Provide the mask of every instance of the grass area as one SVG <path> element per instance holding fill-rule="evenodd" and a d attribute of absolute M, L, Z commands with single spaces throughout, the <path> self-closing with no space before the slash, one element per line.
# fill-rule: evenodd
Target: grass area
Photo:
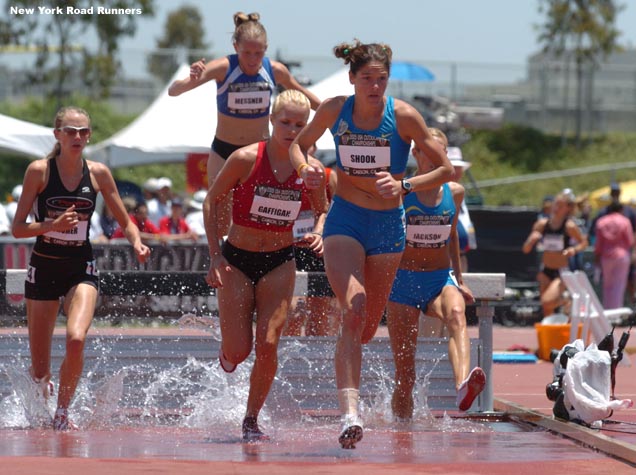
<path fill-rule="evenodd" d="M 465 158 L 473 163 L 470 171 L 476 181 L 545 172 L 572 169 L 606 164 L 608 165 L 636 161 L 636 133 L 611 133 L 586 139 L 579 149 L 571 143 L 563 147 L 559 136 L 547 135 L 533 129 L 516 126 L 507 126 L 498 131 L 480 131 L 472 133 L 472 139 L 462 147 Z M 636 169 L 624 168 L 611 171 L 592 173 L 483 188 L 484 205 L 492 205 L 539 206 L 544 195 L 557 193 L 564 188 L 570 188 L 578 195 L 606 186 L 612 181 L 621 182 L 636 179 Z"/>
<path fill-rule="evenodd" d="M 472 176 L 476 181 L 593 166 L 617 164 L 636 160 L 636 133 L 611 133 L 584 138 L 582 146 L 578 149 L 569 136 L 567 146 L 562 146 L 561 136 L 546 134 L 532 128 L 514 125 L 508 125 L 496 131 L 471 131 L 472 139 L 462 146 L 463 156 L 473 164 L 470 170 Z M 627 168 L 575 176 L 568 176 L 481 188 L 484 205 L 495 206 L 506 205 L 538 207 L 544 195 L 553 195 L 565 188 L 570 188 L 578 195 L 606 186 L 613 180 L 621 182 L 636 179 L 636 168 Z M 184 163 L 169 164 L 154 164 L 113 170 L 114 176 L 118 179 L 131 181 L 141 185 L 150 177 L 168 176 L 173 180 L 174 190 L 180 194 L 186 187 L 186 171 Z M 22 182 L 24 172 L 29 162 L 26 158 L 9 155 L 0 155 L 0 200 L 6 200 L 15 184 Z M 105 106 L 92 104 L 95 143 L 106 138 L 130 122 L 132 117 L 116 115 Z M 36 122 L 38 117 L 52 117 L 53 104 L 40 104 L 33 100 L 20 109 L 0 103 L 0 112 Z M 85 105 L 79 98 L 76 103 Z"/>

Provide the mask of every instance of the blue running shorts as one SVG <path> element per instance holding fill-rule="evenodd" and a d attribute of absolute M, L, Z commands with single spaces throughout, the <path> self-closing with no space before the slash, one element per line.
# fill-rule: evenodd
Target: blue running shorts
<path fill-rule="evenodd" d="M 372 255 L 403 252 L 405 245 L 405 216 L 403 207 L 394 208 L 389 210 L 373 210 L 361 207 L 335 196 L 330 207 L 323 230 L 323 239 L 335 235 L 345 235 L 356 239 L 364 248 L 366 255 Z"/>
<path fill-rule="evenodd" d="M 429 302 L 439 295 L 444 287 L 450 285 L 458 287 L 452 269 L 444 269 L 432 271 L 417 271 L 398 269 L 389 298 L 389 301 L 406 305 L 426 311 Z"/>

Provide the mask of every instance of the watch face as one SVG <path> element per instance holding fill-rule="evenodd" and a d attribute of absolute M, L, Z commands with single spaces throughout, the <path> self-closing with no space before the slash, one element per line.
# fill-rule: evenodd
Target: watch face
<path fill-rule="evenodd" d="M 409 182 L 405 179 L 403 179 L 402 182 L 402 187 L 405 191 L 410 192 L 411 190 L 411 183 Z"/>

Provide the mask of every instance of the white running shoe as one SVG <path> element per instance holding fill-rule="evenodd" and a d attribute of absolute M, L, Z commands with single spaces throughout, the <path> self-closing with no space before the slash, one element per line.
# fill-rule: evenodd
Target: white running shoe
<path fill-rule="evenodd" d="M 343 427 L 338 440 L 343 449 L 356 449 L 355 444 L 363 438 L 363 423 L 361 419 L 358 415 L 344 415 L 341 420 Z"/>
<path fill-rule="evenodd" d="M 45 400 L 47 400 L 54 395 L 54 385 L 48 376 L 37 378 L 33 376 L 33 370 L 30 368 L 29 373 L 35 387 L 36 394 L 39 396 L 41 395 Z"/>
<path fill-rule="evenodd" d="M 461 384 L 457 391 L 457 397 L 456 399 L 457 405 L 460 411 L 467 411 L 472 405 L 475 399 L 484 389 L 486 382 L 486 377 L 484 371 L 479 367 L 475 367 L 469 374 L 467 378 Z"/>
<path fill-rule="evenodd" d="M 45 400 L 47 400 L 54 395 L 54 386 L 53 382 L 49 380 L 39 379 L 39 380 L 34 378 L 34 384 L 38 386 L 37 392 L 43 396 Z"/>
<path fill-rule="evenodd" d="M 78 430 L 78 427 L 74 423 L 69 420 L 68 413 L 68 409 L 64 408 L 57 408 L 53 421 L 53 427 L 55 431 L 61 431 Z"/>
<path fill-rule="evenodd" d="M 222 348 L 219 348 L 219 362 L 221 367 L 226 373 L 230 373 L 234 372 L 237 366 L 237 365 L 232 363 L 227 360 L 222 350 Z"/>

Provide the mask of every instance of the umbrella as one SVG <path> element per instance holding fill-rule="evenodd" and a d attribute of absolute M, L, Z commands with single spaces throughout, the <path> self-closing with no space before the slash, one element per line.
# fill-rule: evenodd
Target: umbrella
<path fill-rule="evenodd" d="M 622 204 L 633 206 L 636 204 L 636 180 L 633 180 L 620 183 L 620 200 Z M 611 202 L 610 193 L 610 186 L 605 186 L 590 192 L 589 196 L 590 204 L 595 208 L 599 208 L 607 205 Z"/>
<path fill-rule="evenodd" d="M 413 81 L 428 82 L 432 81 L 436 78 L 433 73 L 425 67 L 415 63 L 400 61 L 396 61 L 391 64 L 390 79 L 398 81 Z"/>
<path fill-rule="evenodd" d="M 404 96 L 402 90 L 404 82 L 429 82 L 434 81 L 435 77 L 431 71 L 425 67 L 415 63 L 403 61 L 395 61 L 391 63 L 390 80 L 399 82 L 400 96 Z"/>

